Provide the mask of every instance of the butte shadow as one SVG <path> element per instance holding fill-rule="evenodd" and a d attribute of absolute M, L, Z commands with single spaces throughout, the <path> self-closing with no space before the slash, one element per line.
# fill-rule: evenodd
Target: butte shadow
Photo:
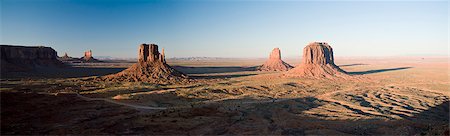
<path fill-rule="evenodd" d="M 237 72 L 254 71 L 256 70 L 256 66 L 250 67 L 229 66 L 210 67 L 200 67 L 182 66 L 171 66 L 175 69 L 186 74 L 203 74 L 222 73 L 226 73 Z"/>
<path fill-rule="evenodd" d="M 366 71 L 350 72 L 346 72 L 350 75 L 361 75 L 370 74 L 383 72 L 394 71 L 399 70 L 403 70 L 412 68 L 414 67 L 401 67 L 397 68 L 392 68 L 384 69 L 370 70 Z"/>
<path fill-rule="evenodd" d="M 356 63 L 354 64 L 349 64 L 339 65 L 339 67 L 344 67 L 355 66 L 364 65 L 368 65 L 370 64 Z"/>

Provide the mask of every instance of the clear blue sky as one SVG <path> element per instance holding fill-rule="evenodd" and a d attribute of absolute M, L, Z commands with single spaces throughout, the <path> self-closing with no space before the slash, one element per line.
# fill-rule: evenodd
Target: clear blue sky
<path fill-rule="evenodd" d="M 300 56 L 303 48 L 307 43 L 315 41 L 326 41 L 335 49 L 335 56 L 385 56 L 408 55 L 448 55 L 448 11 L 449 5 L 448 1 L 399 1 L 395 2 L 383 1 L 360 2 L 352 1 L 281 1 L 164 1 L 122 0 L 1 0 L 1 44 L 36 45 L 52 46 L 61 56 L 66 51 L 72 56 L 81 56 L 84 50 L 92 49 L 95 56 L 136 57 L 138 45 L 142 43 L 155 43 L 165 48 L 168 57 L 206 56 L 213 57 L 267 57 L 272 48 L 279 47 L 284 57 L 291 57 Z"/>

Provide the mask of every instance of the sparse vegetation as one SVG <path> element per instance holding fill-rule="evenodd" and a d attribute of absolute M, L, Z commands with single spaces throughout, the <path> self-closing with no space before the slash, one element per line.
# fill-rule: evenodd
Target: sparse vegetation
<path fill-rule="evenodd" d="M 240 74 L 256 73 L 256 75 L 229 78 L 199 79 L 192 83 L 186 84 L 160 84 L 137 82 L 113 82 L 96 80 L 96 77 L 68 78 L 55 78 L 1 81 L 2 103 L 2 116 L 23 112 L 19 109 L 29 107 L 21 104 L 26 101 L 31 106 L 38 104 L 45 107 L 49 106 L 53 108 L 47 112 L 55 118 L 62 118 L 65 114 L 53 113 L 59 111 L 70 111 L 77 110 L 76 116 L 68 118 L 74 122 L 61 127 L 53 123 L 47 123 L 48 126 L 32 131 L 16 127 L 12 124 L 23 123 L 19 119 L 26 116 L 19 113 L 16 118 L 2 118 L 2 134 L 8 134 L 14 130 L 25 130 L 20 134 L 32 134 L 41 133 L 60 134 L 58 132 L 78 134 L 97 134 L 101 133 L 128 134 L 144 133 L 149 134 L 238 134 L 305 134 L 438 134 L 449 132 L 426 125 L 448 126 L 448 119 L 449 83 L 444 74 L 436 73 L 437 69 L 446 70 L 444 65 L 429 66 L 418 63 L 407 63 L 414 68 L 404 70 L 390 71 L 361 75 L 350 82 L 343 80 L 283 77 L 283 72 L 236 71 Z M 367 65 L 359 65 L 342 67 L 347 71 L 361 71 L 386 67 L 393 67 L 406 65 L 399 62 L 388 64 L 370 63 L 366 61 Z M 96 129 L 91 129 L 76 131 L 69 131 L 75 127 L 85 128 L 79 125 L 90 122 L 99 124 Z M 84 97 L 95 98 L 99 100 L 86 101 L 71 94 L 78 93 Z M 207 76 L 211 74 L 236 74 L 236 72 L 226 73 L 213 73 L 215 68 L 210 68 L 209 73 L 196 75 Z M 124 104 L 132 105 L 137 107 L 130 107 L 107 102 L 99 99 L 105 99 Z M 45 118 L 47 113 L 33 114 L 33 118 Z M 164 110 L 149 110 L 144 107 L 168 108 Z M 87 117 L 91 118 L 87 122 L 76 121 Z M 36 122 L 27 125 L 31 127 L 43 124 Z M 206 62 L 191 62 L 191 65 L 198 65 Z M 17 95 L 13 104 L 10 95 Z M 53 99 L 67 99 L 62 103 Z M 96 112 L 89 110 L 94 105 Z M 20 107 L 17 111 L 9 108 Z M 95 113 L 95 118 L 88 117 Z M 102 129 L 111 127 L 115 130 Z M 108 126 L 109 122 L 115 122 Z M 260 63 L 255 60 L 254 64 Z M 54 122 L 63 121 L 58 119 Z"/>

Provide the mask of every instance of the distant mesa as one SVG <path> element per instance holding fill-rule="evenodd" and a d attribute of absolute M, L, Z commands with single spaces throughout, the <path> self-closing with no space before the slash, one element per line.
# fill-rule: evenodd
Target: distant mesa
<path fill-rule="evenodd" d="M 119 73 L 111 75 L 108 75 L 103 78 L 108 81 L 122 81 L 137 82 L 160 83 L 164 84 L 171 83 L 175 83 L 187 81 L 187 76 L 169 66 L 166 62 L 163 48 L 161 53 L 159 53 L 157 44 L 141 44 L 139 48 L 139 55 L 138 62 L 127 69 Z"/>
<path fill-rule="evenodd" d="M 259 67 L 258 68 L 259 71 L 287 71 L 293 67 L 287 63 L 281 60 L 281 53 L 279 48 L 274 48 L 271 53 L 268 60 L 261 66 Z"/>
<path fill-rule="evenodd" d="M 324 42 L 314 42 L 307 45 L 303 50 L 303 60 L 300 65 L 288 71 L 287 74 L 289 76 L 298 76 L 307 77 L 324 78 L 344 77 L 349 77 L 346 72 L 338 67 L 334 62 L 333 50 L 329 44 Z"/>
<path fill-rule="evenodd" d="M 92 54 L 92 50 L 88 50 L 90 51 L 85 51 L 84 54 L 85 55 L 81 58 L 87 61 L 91 60 L 92 58 L 93 60 Z"/>
<path fill-rule="evenodd" d="M 97 59 L 95 59 L 92 55 L 92 50 L 89 50 L 84 52 L 84 56 L 80 58 L 76 58 L 68 56 L 68 55 L 66 52 L 64 56 L 57 58 L 60 60 L 66 63 L 91 63 L 104 62 Z"/>
<path fill-rule="evenodd" d="M 70 58 L 66 52 L 63 57 L 60 58 Z"/>
<path fill-rule="evenodd" d="M 65 52 L 64 56 L 58 58 L 59 60 L 66 63 L 67 62 L 72 62 L 73 63 L 77 61 L 79 63 L 81 63 L 81 59 L 77 58 L 71 57 L 66 53 Z"/>
<path fill-rule="evenodd" d="M 84 61 L 82 62 L 101 62 L 99 60 L 95 59 L 92 55 L 92 50 L 88 50 L 90 51 L 85 51 L 84 54 L 84 56 L 80 58 Z"/>
<path fill-rule="evenodd" d="M 28 71 L 32 70 L 36 68 L 43 68 L 62 67 L 65 65 L 57 59 L 57 52 L 50 47 L 38 46 L 27 46 L 5 45 L 0 45 L 1 59 L 1 73 L 14 72 L 19 72 Z"/>

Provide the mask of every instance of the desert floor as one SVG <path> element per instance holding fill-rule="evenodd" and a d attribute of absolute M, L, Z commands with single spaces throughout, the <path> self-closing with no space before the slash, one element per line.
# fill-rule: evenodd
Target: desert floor
<path fill-rule="evenodd" d="M 265 59 L 232 59 L 208 61 L 168 61 L 174 68 L 187 74 L 196 81 L 185 84 L 160 85 L 145 83 L 121 82 L 106 82 L 95 80 L 97 76 L 120 72 L 133 63 L 103 63 L 79 65 L 60 69 L 42 69 L 32 73 L 15 73 L 1 76 L 1 134 L 170 134 L 269 134 L 273 135 L 334 134 L 378 135 L 449 134 L 449 119 L 450 75 L 448 58 L 432 57 L 412 57 L 354 58 L 336 58 L 336 64 L 353 76 L 350 80 L 333 79 L 294 78 L 284 76 L 284 72 L 266 72 L 254 71 L 255 67 L 263 63 Z M 285 60 L 294 66 L 299 63 L 298 60 Z"/>

